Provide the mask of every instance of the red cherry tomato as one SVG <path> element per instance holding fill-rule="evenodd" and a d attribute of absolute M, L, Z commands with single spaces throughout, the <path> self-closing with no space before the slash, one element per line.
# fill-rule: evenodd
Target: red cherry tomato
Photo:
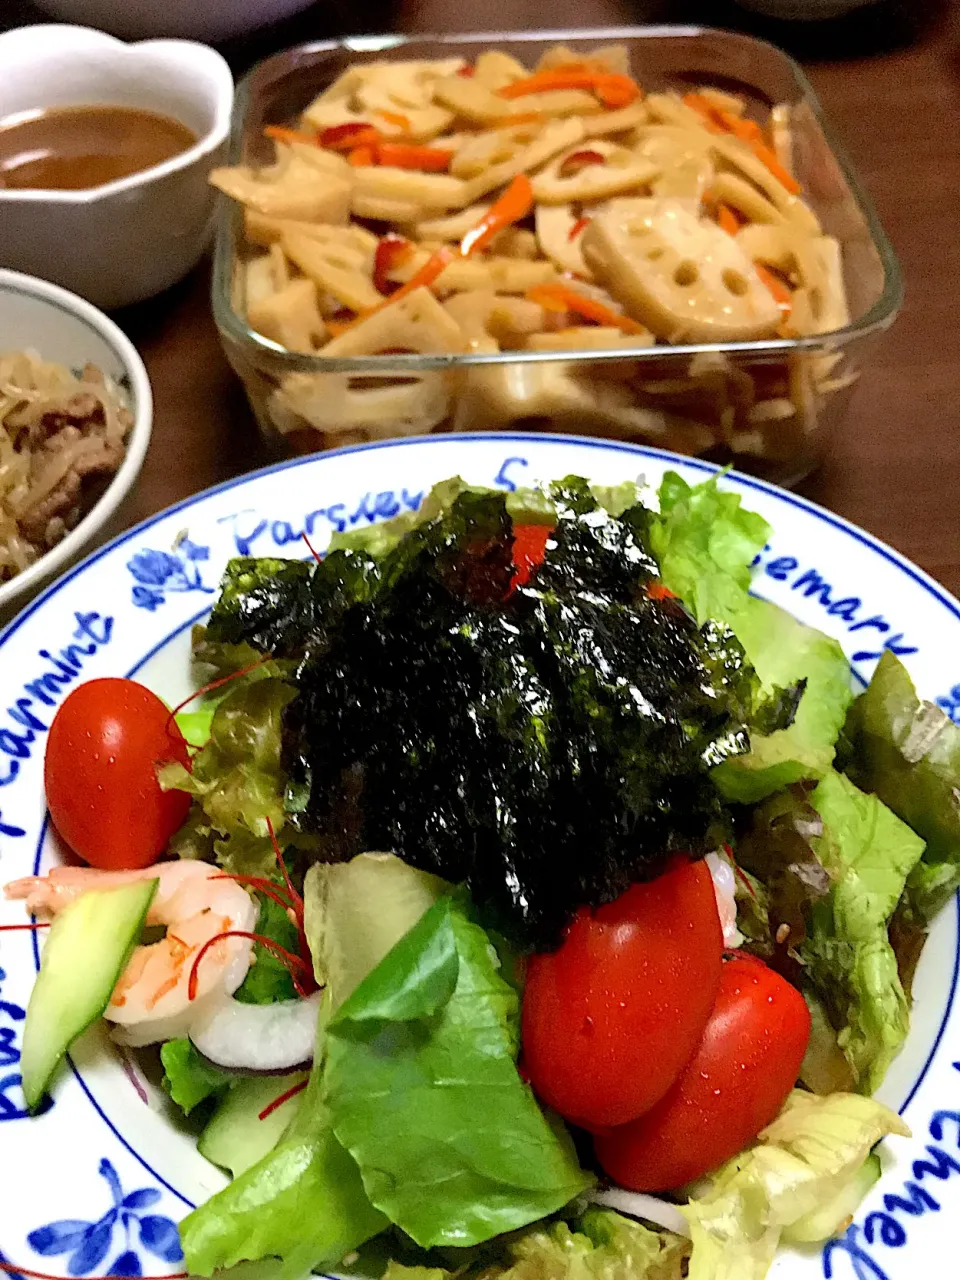
<path fill-rule="evenodd" d="M 522 586 L 528 581 L 533 569 L 543 561 L 546 550 L 546 544 L 552 531 L 552 526 L 522 524 L 514 526 L 513 558 L 516 570 L 513 580 L 513 587 Z"/>
<path fill-rule="evenodd" d="M 714 1001 L 721 977 L 722 936 L 711 875 L 705 864 L 680 861 L 652 883 L 634 885 L 612 904 L 578 913 L 558 951 L 530 958 L 521 1018 L 525 1070 L 542 1099 L 568 1119 L 592 1129 L 624 1124 L 651 1109 L 666 1093 L 696 1049 Z"/>
<path fill-rule="evenodd" d="M 62 704 L 51 725 L 45 756 L 44 777 L 47 801 L 52 821 L 64 840 L 83 861 L 102 870 L 140 869 L 155 862 L 187 815 L 190 799 L 184 792 L 162 791 L 156 777 L 157 765 L 172 761 L 188 764 L 187 744 L 162 701 L 146 687 L 127 679 L 106 678 L 88 681 L 72 692 Z"/>
<path fill-rule="evenodd" d="M 667 1095 L 647 1114 L 596 1139 L 596 1153 L 605 1172 L 621 1185 L 634 1191 L 659 1192 L 675 1189 L 711 1171 L 738 1153 L 774 1119 L 796 1082 L 810 1036 L 810 1015 L 802 995 L 761 961 L 740 956 L 724 964 L 717 999 L 697 1051 Z"/>

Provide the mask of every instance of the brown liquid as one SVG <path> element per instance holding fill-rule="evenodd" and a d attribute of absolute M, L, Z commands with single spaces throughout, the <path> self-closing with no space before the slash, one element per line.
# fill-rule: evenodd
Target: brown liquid
<path fill-rule="evenodd" d="M 146 110 L 116 106 L 76 106 L 16 115 L 0 121 L 0 189 L 90 189 L 153 167 L 185 151 L 198 140 L 191 130 L 175 119 Z"/>

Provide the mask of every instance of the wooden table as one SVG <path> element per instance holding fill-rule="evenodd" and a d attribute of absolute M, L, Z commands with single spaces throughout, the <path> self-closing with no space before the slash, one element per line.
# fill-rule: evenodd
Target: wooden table
<path fill-rule="evenodd" d="M 960 113 L 957 102 L 960 22 L 949 4 L 910 44 L 870 56 L 815 62 L 808 67 L 816 88 L 874 198 L 902 264 L 907 286 L 906 308 L 861 380 L 848 421 L 827 463 L 803 484 L 801 492 L 861 525 L 913 559 L 960 595 L 960 474 Z M 140 519 L 179 499 L 266 461 L 241 389 L 224 360 L 209 311 L 207 270 L 202 268 L 168 294 L 118 316 L 146 360 L 156 396 L 154 437 L 132 513 Z M 409 0 L 401 21 L 413 27 L 536 25 L 524 0 L 483 0 L 465 7 L 452 0 Z M 277 33 L 252 38 L 228 51 L 238 66 L 293 41 L 327 33 L 318 7 Z M 637 8 L 620 9 L 620 0 L 554 0 L 551 22 L 638 21 Z M 848 52 L 870 40 L 896 44 L 903 34 L 896 21 L 922 5 L 890 10 L 888 22 L 831 29 L 831 46 Z M 670 4 L 648 6 L 645 15 L 674 20 L 704 16 L 704 6 Z M 742 12 L 712 2 L 707 6 L 713 24 L 743 22 Z M 799 33 L 804 53 L 817 53 L 815 33 Z"/>

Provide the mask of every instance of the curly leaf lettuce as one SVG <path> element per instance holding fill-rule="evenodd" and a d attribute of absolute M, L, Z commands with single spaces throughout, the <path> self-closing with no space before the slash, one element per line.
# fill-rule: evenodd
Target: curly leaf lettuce
<path fill-rule="evenodd" d="M 848 1213 L 851 1209 L 848 1193 L 877 1142 L 888 1134 L 910 1135 L 900 1117 L 872 1099 L 841 1093 L 822 1098 L 795 1090 L 778 1118 L 760 1134 L 756 1145 L 732 1161 L 715 1176 L 708 1190 L 683 1208 L 690 1225 L 693 1248 L 687 1280 L 764 1280 L 782 1236 L 796 1223 L 807 1222 L 819 1210 L 842 1201 Z M 828 1231 L 840 1223 L 827 1223 Z"/>
<path fill-rule="evenodd" d="M 565 1131 L 550 1124 L 516 1070 L 518 1003 L 516 992 L 498 974 L 496 956 L 486 935 L 455 900 L 447 896 L 436 903 L 340 1007 L 328 1024 L 325 1098 L 336 1137 L 358 1164 L 370 1201 L 422 1247 L 472 1245 L 526 1225 L 563 1207 L 592 1181 L 581 1169 Z"/>
<path fill-rule="evenodd" d="M 484 1265 L 481 1273 L 485 1280 L 683 1280 L 685 1259 L 689 1256 L 689 1242 L 670 1233 L 653 1231 L 611 1210 L 589 1209 L 581 1218 L 570 1225 L 564 1222 L 542 1224 L 523 1232 L 506 1242 L 503 1257 Z M 382 1280 L 453 1280 L 457 1273 L 437 1267 L 407 1266 L 391 1261 Z"/>
<path fill-rule="evenodd" d="M 667 472 L 659 490 L 660 515 L 653 520 L 650 537 L 665 585 L 678 595 L 701 623 L 710 618 L 723 622 L 736 633 L 765 690 L 806 682 L 792 725 L 767 735 L 751 734 L 751 752 L 724 762 L 714 770 L 714 779 L 726 798 L 751 804 L 800 779 L 820 777 L 832 764 L 837 739 L 852 697 L 849 663 L 837 642 L 816 629 L 805 626 L 771 603 L 749 595 L 752 563 L 769 538 L 770 526 L 759 515 L 743 510 L 739 495 L 721 490 L 715 477 L 693 488 L 675 473 Z"/>
<path fill-rule="evenodd" d="M 924 845 L 922 840 L 874 796 L 861 792 L 845 777 L 832 771 L 826 774 L 809 798 L 822 820 L 822 834 L 810 841 L 834 885 L 828 898 L 812 905 L 807 936 L 799 949 L 807 977 L 830 1011 L 834 1025 L 840 1028 L 839 1042 L 861 1091 L 872 1092 L 880 1085 L 908 1030 L 908 1006 L 898 973 L 897 961 L 888 937 L 888 927 L 909 874 L 919 861 Z"/>

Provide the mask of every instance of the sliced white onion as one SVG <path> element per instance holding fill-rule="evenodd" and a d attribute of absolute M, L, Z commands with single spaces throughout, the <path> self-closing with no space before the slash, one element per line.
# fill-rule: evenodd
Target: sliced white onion
<path fill-rule="evenodd" d="M 705 862 L 712 876 L 719 914 L 723 932 L 724 948 L 735 949 L 742 945 L 743 936 L 737 928 L 736 887 L 735 872 L 729 862 L 718 853 L 712 852 L 706 855 Z"/>
<path fill-rule="evenodd" d="M 679 1208 L 673 1203 L 648 1194 L 631 1192 L 620 1188 L 608 1188 L 589 1193 L 590 1199 L 595 1203 L 621 1212 L 628 1216 L 644 1220 L 681 1236 L 689 1237 L 690 1232 L 689 1224 Z"/>
<path fill-rule="evenodd" d="M 227 1069 L 265 1073 L 286 1071 L 312 1062 L 322 991 L 307 998 L 262 1005 L 248 1004 L 226 997 L 209 1007 L 190 1028 L 189 1037 L 197 1049 L 212 1062 Z"/>

